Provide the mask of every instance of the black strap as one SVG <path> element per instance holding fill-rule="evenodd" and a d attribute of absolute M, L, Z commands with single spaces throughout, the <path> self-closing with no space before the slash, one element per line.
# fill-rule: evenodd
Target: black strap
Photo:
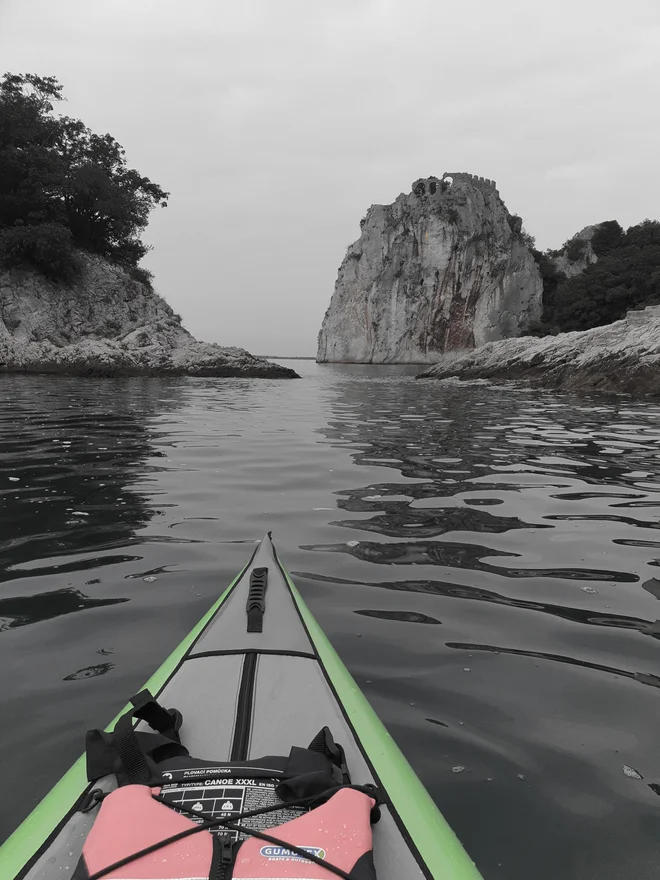
<path fill-rule="evenodd" d="M 176 709 L 165 710 L 154 698 L 149 691 L 145 689 L 130 699 L 134 708 L 120 717 L 112 733 L 96 730 L 88 731 L 86 743 L 87 773 L 90 782 L 114 772 L 120 785 L 131 784 L 149 784 L 153 774 L 153 765 L 156 761 L 182 754 L 187 755 L 187 751 L 180 743 L 179 730 L 182 723 L 182 714 Z M 134 719 L 144 720 L 157 734 L 142 733 L 134 730 Z"/>
<path fill-rule="evenodd" d="M 336 743 L 328 727 L 324 727 L 314 738 L 307 749 L 292 746 L 283 774 L 283 780 L 276 788 L 277 796 L 286 802 L 303 798 L 307 799 L 317 797 L 317 805 L 327 799 L 327 792 L 338 785 L 347 785 L 351 783 L 347 767 L 343 748 Z"/>
<path fill-rule="evenodd" d="M 132 698 L 131 702 L 134 707 L 133 716 L 146 722 L 152 729 L 166 737 L 180 742 L 179 730 L 183 719 L 181 713 L 175 709 L 165 709 L 157 702 L 148 689 L 144 689 Z"/>
<path fill-rule="evenodd" d="M 120 764 L 117 774 L 119 784 L 139 784 L 148 785 L 151 778 L 151 771 L 146 757 L 141 747 L 133 726 L 134 712 L 128 712 L 120 718 L 115 727 L 113 742 L 114 748 Z"/>
<path fill-rule="evenodd" d="M 330 760 L 336 769 L 334 775 L 338 782 L 345 784 L 350 783 L 350 776 L 348 772 L 347 764 L 344 750 L 342 746 L 336 742 L 329 728 L 325 726 L 319 732 L 308 746 L 309 750 L 326 755 Z"/>
<path fill-rule="evenodd" d="M 246 605 L 247 619 L 247 633 L 262 632 L 263 628 L 263 619 L 265 611 L 265 595 L 268 583 L 268 567 L 260 567 L 253 570 L 250 577 L 248 597 Z"/>

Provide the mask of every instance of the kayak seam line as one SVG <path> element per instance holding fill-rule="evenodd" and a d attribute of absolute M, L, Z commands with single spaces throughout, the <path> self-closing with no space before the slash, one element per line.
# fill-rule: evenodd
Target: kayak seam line
<path fill-rule="evenodd" d="M 293 651 L 282 649 L 271 649 L 247 648 L 245 649 L 232 649 L 203 651 L 192 654 L 186 657 L 183 662 L 195 659 L 217 656 L 221 656 L 244 655 L 250 653 L 269 655 L 300 657 L 317 661 L 318 659 L 316 655 L 310 652 L 298 651 Z"/>
<path fill-rule="evenodd" d="M 251 737 L 258 662 L 258 654 L 254 651 L 247 651 L 244 656 L 236 704 L 234 728 L 230 750 L 229 761 L 242 761 L 247 759 Z"/>

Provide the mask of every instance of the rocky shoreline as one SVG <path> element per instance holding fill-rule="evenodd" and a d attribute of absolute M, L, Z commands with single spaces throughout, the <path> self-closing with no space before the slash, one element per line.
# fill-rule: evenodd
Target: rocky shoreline
<path fill-rule="evenodd" d="M 630 311 L 625 319 L 589 330 L 542 337 L 519 337 L 492 342 L 472 350 L 448 353 L 433 366 L 418 375 L 417 379 L 442 379 L 451 378 L 468 379 L 523 380 L 554 389 L 611 391 L 633 393 L 660 394 L 660 307 L 652 306 L 640 311 Z"/>
<path fill-rule="evenodd" d="M 70 285 L 51 281 L 34 271 L 14 269 L 0 273 L 0 371 L 95 376 L 157 375 L 260 378 L 300 378 L 295 371 L 251 354 L 243 349 L 198 341 L 182 326 L 180 318 L 162 298 L 118 267 L 96 256 L 79 254 L 80 274 Z"/>
<path fill-rule="evenodd" d="M 61 347 L 47 343 L 31 343 L 8 351 L 0 343 L 0 373 L 32 373 L 106 377 L 137 376 L 193 376 L 223 378 L 232 377 L 282 379 L 301 378 L 294 370 L 252 355 L 244 349 L 220 346 L 196 341 L 170 349 L 163 347 L 162 340 L 137 347 L 130 338 L 116 340 L 92 339 Z M 145 327 L 138 332 L 150 333 L 153 328 Z"/>

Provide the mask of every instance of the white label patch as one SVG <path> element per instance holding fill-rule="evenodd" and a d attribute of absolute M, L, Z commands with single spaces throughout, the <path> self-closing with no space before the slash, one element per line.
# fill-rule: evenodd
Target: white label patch
<path fill-rule="evenodd" d="M 304 857 L 293 851 L 283 846 L 270 844 L 262 847 L 259 853 L 264 857 L 270 860 L 301 861 L 305 861 Z M 301 845 L 298 848 L 305 851 L 318 858 L 325 859 L 325 852 L 321 847 Z"/>

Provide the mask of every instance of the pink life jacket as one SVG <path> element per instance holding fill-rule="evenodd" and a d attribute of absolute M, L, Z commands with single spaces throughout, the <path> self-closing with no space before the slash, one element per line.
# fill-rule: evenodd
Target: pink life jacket
<path fill-rule="evenodd" d="M 342 788 L 322 805 L 288 822 L 267 830 L 268 835 L 282 842 L 276 844 L 254 837 L 243 841 L 237 850 L 231 873 L 222 873 L 223 867 L 214 856 L 216 850 L 211 832 L 205 829 L 157 848 L 153 852 L 131 859 L 135 853 L 180 833 L 199 828 L 197 824 L 154 798 L 160 791 L 143 785 L 125 785 L 105 796 L 96 820 L 86 840 L 73 880 L 86 880 L 125 859 L 127 863 L 102 874 L 110 880 L 228 880 L 267 880 L 271 878 L 287 878 L 303 880 L 325 880 L 337 874 L 286 847 L 286 843 L 303 850 L 356 878 L 375 878 L 372 856 L 371 812 L 376 800 L 353 788 Z"/>
<path fill-rule="evenodd" d="M 328 728 L 323 728 L 306 749 L 293 746 L 288 757 L 276 756 L 220 764 L 190 757 L 177 734 L 183 718 L 176 710 L 164 710 L 146 690 L 131 699 L 135 708 L 120 718 L 113 733 L 89 731 L 87 742 L 87 763 L 90 782 L 113 773 L 120 786 L 108 794 L 92 788 L 78 808 L 86 811 L 102 804 L 86 839 L 72 880 L 272 880 L 323 880 L 335 876 L 360 880 L 374 880 L 371 823 L 378 820 L 376 787 L 351 785 L 343 749 L 335 742 Z M 157 733 L 135 731 L 132 726 L 133 717 L 144 719 Z"/>

